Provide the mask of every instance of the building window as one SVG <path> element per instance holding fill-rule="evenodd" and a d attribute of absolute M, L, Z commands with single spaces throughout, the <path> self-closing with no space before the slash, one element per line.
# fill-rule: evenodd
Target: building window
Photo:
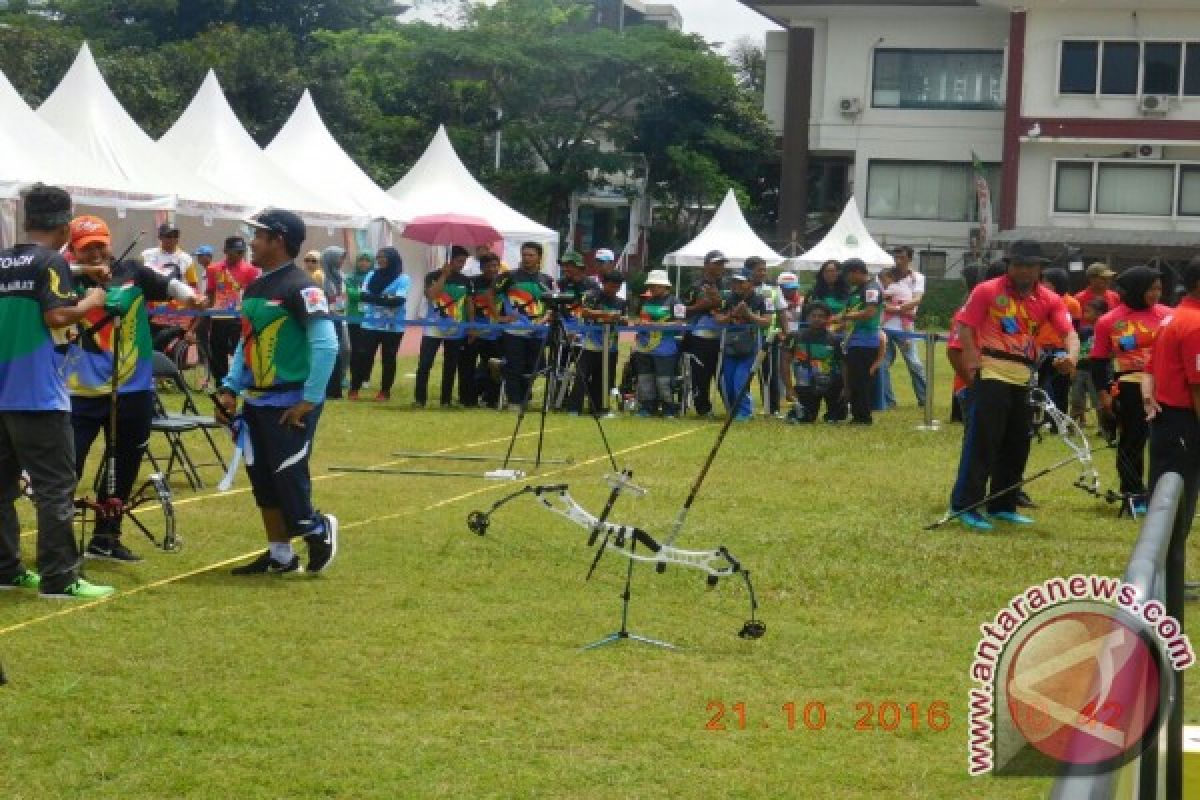
<path fill-rule="evenodd" d="M 1184 71 L 1184 94 L 1191 96 L 1200 96 L 1200 43 L 1188 43 L 1185 49 L 1186 57 Z"/>
<path fill-rule="evenodd" d="M 1139 67 L 1139 44 L 1135 42 L 1109 42 L 1103 43 L 1101 63 L 1101 95 L 1137 95 Z"/>
<path fill-rule="evenodd" d="M 972 110 L 995 110 L 1003 107 L 1003 51 L 876 49 L 874 56 L 872 106 L 883 108 Z"/>
<path fill-rule="evenodd" d="M 1093 165 L 1089 162 L 1083 163 L 1061 162 L 1057 164 L 1056 186 L 1054 210 L 1061 213 L 1089 213 L 1091 208 L 1092 173 Z"/>
<path fill-rule="evenodd" d="M 1062 42 L 1059 92 L 1063 94 L 1083 94 L 1094 95 L 1097 87 L 1099 43 L 1094 41 L 1066 41 Z"/>
<path fill-rule="evenodd" d="M 1153 165 L 1118 164 L 1100 163 L 1097 180 L 1096 195 L 1096 212 L 1102 214 L 1121 214 L 1163 216 L 1171 216 L 1173 203 L 1175 166 L 1171 164 Z"/>
<path fill-rule="evenodd" d="M 1156 42 L 1144 44 L 1142 94 L 1178 95 L 1182 62 L 1182 44 L 1178 42 Z"/>
<path fill-rule="evenodd" d="M 869 165 L 867 196 L 867 216 L 882 219 L 913 219 L 964 222 L 975 222 L 978 218 L 978 206 L 974 182 L 974 171 L 971 163 L 892 161 L 872 160 Z M 1000 166 L 996 164 L 985 165 L 985 175 L 991 191 L 992 207 L 999 207 Z"/>
<path fill-rule="evenodd" d="M 1179 205 L 1178 212 L 1180 216 L 1200 216 L 1200 166 L 1182 166 L 1180 180 Z"/>

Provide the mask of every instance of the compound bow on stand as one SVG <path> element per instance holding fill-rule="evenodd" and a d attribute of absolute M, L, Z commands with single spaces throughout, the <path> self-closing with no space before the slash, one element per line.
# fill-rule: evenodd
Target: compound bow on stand
<path fill-rule="evenodd" d="M 749 618 L 738 632 L 741 638 L 756 639 L 765 635 L 766 624 L 756 618 L 758 605 L 750 573 L 723 545 L 710 550 L 686 550 L 660 543 L 644 530 L 635 526 L 607 521 L 615 496 L 625 491 L 640 497 L 646 491 L 630 482 L 630 472 L 605 476 L 612 492 L 603 512 L 598 516 L 587 510 L 570 495 L 568 484 L 528 485 L 499 499 L 487 511 L 473 511 L 466 517 L 469 531 L 483 537 L 490 527 L 492 514 L 508 503 L 529 493 L 545 509 L 564 517 L 588 532 L 588 547 L 596 546 L 598 537 L 603 535 L 588 577 L 604 552 L 610 551 L 630 560 L 664 567 L 669 564 L 697 570 L 706 574 L 707 585 L 714 588 L 721 578 L 740 576 L 745 584 L 749 600 Z M 647 552 L 637 552 L 636 545 L 641 545 Z"/>

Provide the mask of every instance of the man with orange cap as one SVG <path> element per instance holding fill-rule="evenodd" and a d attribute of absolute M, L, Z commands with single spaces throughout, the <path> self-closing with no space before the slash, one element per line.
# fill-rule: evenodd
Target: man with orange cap
<path fill-rule="evenodd" d="M 106 222 L 95 216 L 79 216 L 70 222 L 70 251 L 79 266 L 102 268 L 79 280 L 83 288 L 100 287 L 107 293 L 104 307 L 89 312 L 79 324 L 79 333 L 69 349 L 67 382 L 71 400 L 77 474 L 81 476 L 90 448 L 102 430 L 107 442 L 112 402 L 114 364 L 117 369 L 117 441 L 106 443 L 115 450 L 115 491 L 110 499 L 105 481 L 98 490 L 100 502 L 115 498 L 126 504 L 129 499 L 150 435 L 154 413 L 153 350 L 147 303 L 176 301 L 200 308 L 205 304 L 188 284 L 131 260 L 112 263 L 111 236 Z M 127 562 L 141 560 L 120 541 L 120 517 L 99 519 L 85 557 Z"/>

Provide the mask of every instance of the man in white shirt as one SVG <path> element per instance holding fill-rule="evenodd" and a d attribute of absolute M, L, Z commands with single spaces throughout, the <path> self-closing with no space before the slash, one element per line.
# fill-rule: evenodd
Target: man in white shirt
<path fill-rule="evenodd" d="M 914 333 L 916 315 L 925 290 L 925 277 L 911 268 L 913 249 L 908 246 L 899 246 L 890 250 L 896 264 L 890 274 L 891 280 L 884 292 L 884 310 L 882 327 L 888 334 L 888 364 L 894 364 L 897 349 L 903 357 L 908 369 L 918 406 L 923 406 L 926 398 L 927 380 L 925 369 L 920 359 L 917 339 L 896 337 L 893 333 Z"/>
<path fill-rule="evenodd" d="M 160 225 L 158 231 L 160 246 L 143 251 L 141 257 L 144 265 L 165 277 L 181 281 L 194 290 L 198 290 L 199 284 L 192 256 L 180 248 L 180 232 L 178 226 L 168 222 Z M 150 315 L 150 325 L 156 350 L 164 350 L 182 331 L 190 341 L 192 337 L 191 331 L 195 318 L 164 313 L 172 305 L 165 303 L 147 303 L 147 309 Z"/>

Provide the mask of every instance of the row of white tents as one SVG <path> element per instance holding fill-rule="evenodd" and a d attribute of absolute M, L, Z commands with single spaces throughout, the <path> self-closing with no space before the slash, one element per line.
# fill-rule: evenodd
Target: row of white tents
<path fill-rule="evenodd" d="M 443 213 L 467 213 L 484 218 L 504 237 L 504 260 L 515 263 L 520 242 L 537 240 L 545 246 L 547 264 L 552 265 L 558 250 L 558 233 L 516 212 L 485 189 L 462 164 L 443 128 L 439 129 L 423 155 L 404 177 L 385 192 L 347 155 L 325 126 L 307 90 L 281 130 L 265 148 L 260 148 L 238 120 L 211 69 L 187 109 L 157 142 L 148 136 L 123 108 L 104 79 L 86 43 L 56 89 L 35 112 L 0 72 L 0 111 L 7 123 L 0 129 L 0 246 L 15 240 L 20 189 L 38 181 L 69 188 L 81 212 L 96 213 L 110 222 L 118 248 L 141 231 L 149 232 L 142 246 L 151 246 L 156 225 L 170 217 L 182 231 L 185 247 L 213 244 L 240 230 L 240 222 L 261 208 L 273 206 L 296 210 L 310 224 L 309 246 L 394 244 L 418 273 L 436 266 L 441 255 L 435 249 L 399 238 L 405 224 L 415 217 Z M 755 254 L 775 265 L 785 262 L 751 230 L 730 190 L 706 229 L 693 241 L 664 260 L 675 268 L 700 264 L 708 250 L 722 250 L 734 265 Z M 814 269 L 827 258 L 859 257 L 876 267 L 892 261 L 871 239 L 852 201 L 824 243 L 786 266 Z"/>

